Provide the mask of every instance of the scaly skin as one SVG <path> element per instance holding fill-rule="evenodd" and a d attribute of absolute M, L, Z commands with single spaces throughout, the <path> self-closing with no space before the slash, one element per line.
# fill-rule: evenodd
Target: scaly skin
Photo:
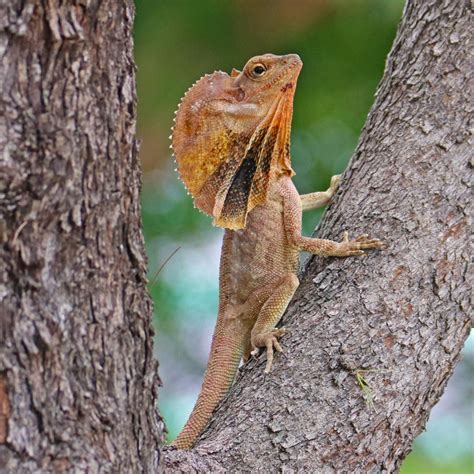
<path fill-rule="evenodd" d="M 220 72 L 201 78 L 187 93 L 180 104 L 173 133 L 173 147 L 181 177 L 194 199 L 196 207 L 213 216 L 215 224 L 226 228 L 221 255 L 220 275 L 219 311 L 208 363 L 201 391 L 188 422 L 174 443 L 177 448 L 186 449 L 192 446 L 209 421 L 214 410 L 230 388 L 241 359 L 246 360 L 262 348 L 266 348 L 267 358 L 265 374 L 271 371 L 274 350 L 282 352 L 278 339 L 286 331 L 276 326 L 299 284 L 297 274 L 300 251 L 305 251 L 318 255 L 340 257 L 364 255 L 364 249 L 381 248 L 382 242 L 364 235 L 350 241 L 346 232 L 342 242 L 305 237 L 301 235 L 302 211 L 320 207 L 329 203 L 339 184 L 339 176 L 333 176 L 329 190 L 300 196 L 291 179 L 293 173 L 289 153 L 289 143 L 294 91 L 302 63 L 297 55 L 278 56 L 264 55 L 250 59 L 241 73 L 234 70 L 230 76 Z"/>

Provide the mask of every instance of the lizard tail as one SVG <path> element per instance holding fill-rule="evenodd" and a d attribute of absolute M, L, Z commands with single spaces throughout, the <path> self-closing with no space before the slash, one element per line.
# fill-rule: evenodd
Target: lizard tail
<path fill-rule="evenodd" d="M 191 448 L 208 423 L 214 410 L 227 393 L 231 386 L 238 368 L 243 352 L 243 338 L 225 334 L 223 328 L 217 327 L 212 342 L 210 355 L 208 364 L 199 396 L 190 416 L 186 424 L 172 445 L 179 449 L 187 449 Z"/>

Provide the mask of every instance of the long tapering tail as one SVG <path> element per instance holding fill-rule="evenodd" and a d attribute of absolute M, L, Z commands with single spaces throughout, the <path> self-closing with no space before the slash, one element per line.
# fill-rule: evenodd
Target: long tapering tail
<path fill-rule="evenodd" d="M 215 408 L 225 396 L 233 382 L 243 351 L 243 346 L 244 336 L 237 331 L 229 331 L 230 327 L 224 328 L 222 324 L 218 324 L 212 342 L 209 360 L 201 390 L 196 403 L 190 416 L 185 426 L 172 445 L 180 449 L 190 449 L 209 421 Z"/>

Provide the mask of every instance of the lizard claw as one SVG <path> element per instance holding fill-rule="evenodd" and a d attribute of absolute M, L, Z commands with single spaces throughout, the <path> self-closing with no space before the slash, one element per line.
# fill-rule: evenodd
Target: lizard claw
<path fill-rule="evenodd" d="M 260 348 L 259 347 L 255 347 L 251 352 L 250 354 L 253 358 L 257 358 L 260 352 Z"/>
<path fill-rule="evenodd" d="M 375 249 L 382 248 L 385 246 L 382 240 L 370 238 L 368 234 L 363 234 L 351 240 L 349 239 L 349 235 L 347 231 L 343 231 L 342 241 L 339 245 L 341 246 L 339 256 L 345 257 L 348 256 L 366 256 L 364 250 L 371 249 Z"/>
<path fill-rule="evenodd" d="M 341 176 L 342 175 L 333 175 L 330 182 L 330 188 L 329 188 L 332 194 L 334 194 L 337 190 L 340 184 Z"/>
<path fill-rule="evenodd" d="M 279 353 L 283 353 L 283 350 L 278 340 L 278 338 L 285 334 L 287 332 L 285 328 L 275 328 L 270 331 L 266 333 L 258 335 L 255 342 L 258 344 L 251 353 L 254 356 L 258 354 L 260 346 L 266 348 L 267 359 L 266 366 L 264 372 L 266 375 L 270 372 L 272 367 L 274 350 Z"/>
<path fill-rule="evenodd" d="M 329 203 L 332 203 L 332 200 L 339 187 L 341 179 L 341 175 L 335 175 L 331 177 L 330 186 L 326 192 L 328 196 L 329 200 Z"/>

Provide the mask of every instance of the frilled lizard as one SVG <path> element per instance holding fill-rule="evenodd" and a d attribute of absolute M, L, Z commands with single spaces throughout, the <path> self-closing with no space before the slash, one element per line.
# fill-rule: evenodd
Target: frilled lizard
<path fill-rule="evenodd" d="M 186 425 L 175 441 L 174 446 L 185 449 L 191 447 L 208 422 L 214 410 L 230 388 L 241 360 L 246 360 L 262 348 L 266 348 L 267 359 L 265 373 L 271 372 L 274 351 L 283 352 L 277 339 L 285 333 L 285 328 L 275 328 L 299 284 L 297 276 L 300 251 L 306 251 L 316 255 L 342 257 L 364 255 L 363 250 L 382 247 L 382 242 L 364 235 L 350 241 L 345 233 L 342 243 L 301 236 L 302 211 L 321 207 L 329 203 L 338 185 L 339 177 L 334 175 L 328 191 L 299 195 L 291 179 L 294 174 L 290 160 L 290 134 L 295 86 L 303 64 L 297 54 L 281 56 L 266 54 L 250 59 L 241 72 L 234 69 L 231 74 L 216 72 L 202 77 L 186 93 L 179 106 L 172 135 L 172 146 L 181 178 L 193 198 L 196 207 L 212 216 L 215 225 L 225 228 L 220 265 L 219 311 L 203 385 L 196 404 Z"/>

